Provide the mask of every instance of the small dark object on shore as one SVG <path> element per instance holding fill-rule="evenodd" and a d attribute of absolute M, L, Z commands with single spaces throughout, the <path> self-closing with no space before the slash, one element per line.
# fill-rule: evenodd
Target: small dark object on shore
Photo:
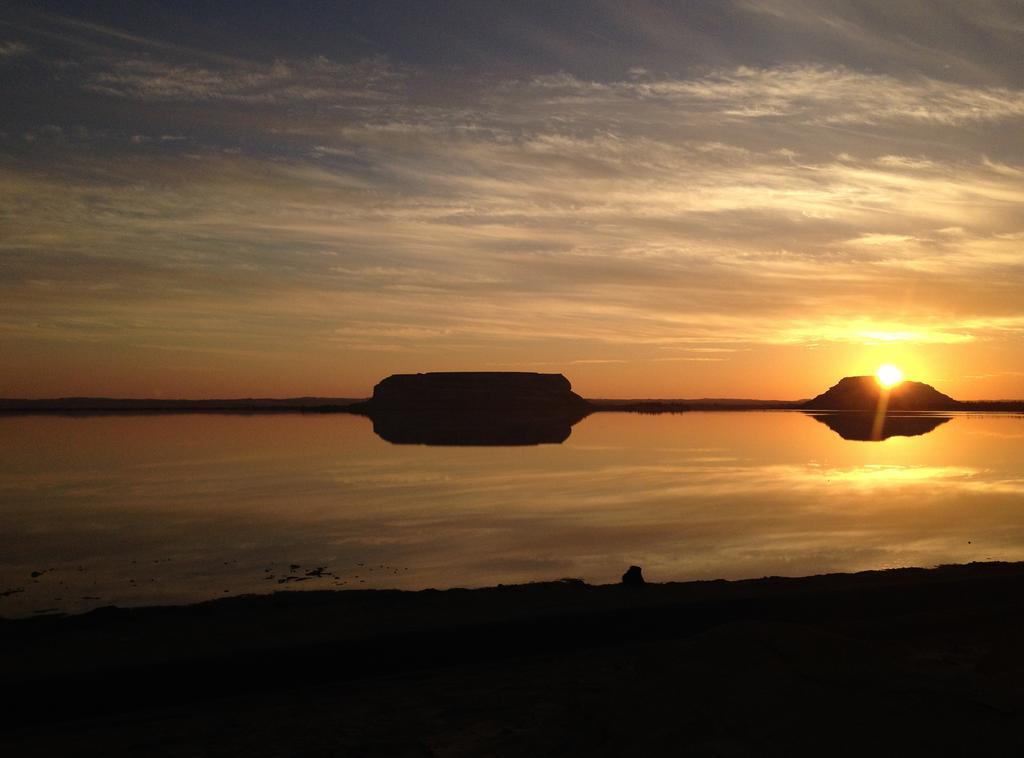
<path fill-rule="evenodd" d="M 642 568 L 634 565 L 629 567 L 627 571 L 622 575 L 621 580 L 623 585 L 632 587 L 643 586 L 645 582 L 642 572 Z"/>

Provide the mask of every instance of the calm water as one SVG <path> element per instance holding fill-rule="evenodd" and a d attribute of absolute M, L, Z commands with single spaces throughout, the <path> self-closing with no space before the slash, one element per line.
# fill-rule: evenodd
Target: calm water
<path fill-rule="evenodd" d="M 1009 416 L 957 416 L 926 434 L 871 442 L 847 441 L 827 426 L 801 413 L 595 414 L 576 425 L 565 444 L 530 447 L 436 447 L 388 444 L 376 436 L 368 419 L 345 415 L 0 417 L 0 615 L 27 615 L 47 609 L 76 612 L 101 605 L 166 603 L 280 589 L 479 586 L 574 576 L 595 584 L 616 581 L 628 564 L 640 564 L 651 581 L 789 575 L 990 559 L 1024 560 L 1024 418 Z"/>

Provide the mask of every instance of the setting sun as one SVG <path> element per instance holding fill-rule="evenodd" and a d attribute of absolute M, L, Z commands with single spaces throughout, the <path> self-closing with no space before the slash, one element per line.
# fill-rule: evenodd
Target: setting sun
<path fill-rule="evenodd" d="M 903 381 L 903 372 L 898 368 L 890 364 L 886 364 L 879 367 L 876 373 L 876 378 L 883 387 L 890 388 L 898 384 Z"/>

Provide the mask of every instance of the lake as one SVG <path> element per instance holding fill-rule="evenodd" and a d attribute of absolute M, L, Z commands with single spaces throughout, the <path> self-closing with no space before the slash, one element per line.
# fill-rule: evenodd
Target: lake
<path fill-rule="evenodd" d="M 613 583 L 630 564 L 642 565 L 649 581 L 808 574 L 983 560 L 1024 560 L 1024 417 L 1007 415 L 955 415 L 879 442 L 846 439 L 829 425 L 801 412 L 694 412 L 674 414 L 597 413 L 578 422 L 565 443 L 512 447 L 456 447 L 390 444 L 376 435 L 368 418 L 344 414 L 33 416 L 0 416 L 0 615 L 13 617 L 56 611 L 77 612 L 100 606 L 179 603 L 238 594 L 293 589 L 470 587 L 578 577 L 590 583 Z"/>

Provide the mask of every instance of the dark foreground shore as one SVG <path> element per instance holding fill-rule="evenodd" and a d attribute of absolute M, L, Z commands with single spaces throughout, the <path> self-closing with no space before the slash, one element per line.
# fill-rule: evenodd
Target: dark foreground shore
<path fill-rule="evenodd" d="M 0 621 L 5 661 L 0 679 L 7 702 L 0 716 L 0 754 L 14 756 L 87 755 L 207 756 L 830 755 L 1021 755 L 1024 745 L 1024 564 L 990 563 L 801 578 L 594 587 L 571 581 L 475 590 L 304 592 L 224 599 L 187 607 L 98 610 L 81 616 Z"/>

